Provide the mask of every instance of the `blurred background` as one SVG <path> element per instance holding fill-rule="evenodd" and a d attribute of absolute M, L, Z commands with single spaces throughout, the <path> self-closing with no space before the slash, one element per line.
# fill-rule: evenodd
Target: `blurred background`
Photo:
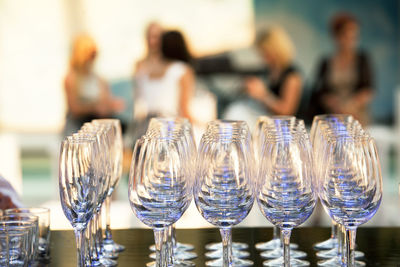
<path fill-rule="evenodd" d="M 314 105 L 312 97 L 320 59 L 335 50 L 335 42 L 329 26 L 333 16 L 340 12 L 350 13 L 356 18 L 359 29 L 359 46 L 363 51 L 367 51 L 373 75 L 373 97 L 369 106 L 369 119 L 368 128 L 377 141 L 381 159 L 385 189 L 382 207 L 369 225 L 399 225 L 400 128 L 400 0 L 377 1 L 373 0 L 305 0 L 301 1 L 279 0 L 266 1 L 260 0 L 173 0 L 165 1 L 113 0 L 0 0 L 0 174 L 9 181 L 20 195 L 23 203 L 28 206 L 49 206 L 52 210 L 52 229 L 71 228 L 62 213 L 58 195 L 58 154 L 66 120 L 67 106 L 64 80 L 69 70 L 72 45 L 77 35 L 87 33 L 95 40 L 97 47 L 95 70 L 108 84 L 112 95 L 124 100 L 123 111 L 115 115 L 128 127 L 134 119 L 135 80 L 134 75 L 136 63 L 146 55 L 146 30 L 149 23 L 156 20 L 164 29 L 177 29 L 183 33 L 193 57 L 193 68 L 196 75 L 196 86 L 189 110 L 195 119 L 196 135 L 200 137 L 204 124 L 209 120 L 223 117 L 230 105 L 243 98 L 245 77 L 267 73 L 268 66 L 255 45 L 257 37 L 264 29 L 277 25 L 285 29 L 292 41 L 296 50 L 294 62 L 302 78 L 302 92 L 297 115 L 310 123 L 312 117 L 308 111 Z M 124 176 L 121 180 L 114 206 L 112 226 L 116 228 L 137 227 L 142 226 L 130 210 L 127 198 L 127 172 L 130 161 L 128 153 Z M 211 227 L 192 206 L 178 223 L 178 227 Z M 263 226 L 267 223 L 256 207 L 241 225 L 246 226 Z M 307 224 L 329 224 L 329 218 L 321 212 Z"/>

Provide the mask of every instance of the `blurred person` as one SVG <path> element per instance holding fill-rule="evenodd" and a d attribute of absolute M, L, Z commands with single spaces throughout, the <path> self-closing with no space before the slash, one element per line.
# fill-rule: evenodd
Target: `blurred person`
<path fill-rule="evenodd" d="M 311 105 L 313 109 L 312 115 L 327 113 L 339 113 L 351 114 L 363 124 L 368 124 L 369 120 L 368 107 L 373 98 L 373 75 L 368 55 L 363 51 L 358 48 L 359 32 L 359 24 L 357 20 L 353 15 L 346 13 L 339 13 L 332 18 L 330 27 L 331 33 L 335 43 L 335 52 L 331 55 L 325 57 L 320 61 L 315 82 L 311 101 Z"/>
<path fill-rule="evenodd" d="M 0 175 L 0 210 L 3 210 L 13 208 L 22 207 L 19 197 L 17 193 L 10 183 L 4 178 Z"/>
<path fill-rule="evenodd" d="M 135 123 L 135 136 L 141 136 L 147 128 L 147 124 L 150 118 L 158 116 L 185 117 L 193 121 L 189 108 L 191 99 L 194 92 L 195 80 L 194 72 L 191 66 L 191 56 L 183 36 L 180 32 L 175 30 L 163 32 L 161 26 L 155 23 L 153 23 L 148 26 L 146 35 L 148 55 L 145 58 L 137 63 L 134 78 L 136 82 L 135 94 L 135 109 L 134 113 Z"/>
<path fill-rule="evenodd" d="M 267 31 L 260 33 L 256 41 L 256 45 L 269 68 L 269 72 L 267 78 L 267 83 L 264 83 L 260 78 L 254 77 L 246 78 L 245 85 L 248 95 L 259 102 L 264 108 L 264 114 L 279 115 L 295 115 L 299 106 L 302 94 L 302 78 L 298 70 L 293 63 L 295 51 L 294 45 L 286 31 L 280 27 L 276 26 L 268 29 Z"/>
<path fill-rule="evenodd" d="M 83 123 L 95 119 L 110 117 L 124 109 L 124 102 L 120 99 L 113 98 L 110 92 L 107 82 L 94 72 L 94 64 L 97 54 L 97 46 L 93 39 L 87 35 L 79 35 L 73 43 L 72 53 L 70 59 L 70 67 L 65 79 L 64 85 L 67 99 L 67 103 L 68 109 L 65 130 L 65 134 L 69 134 L 78 130 Z"/>

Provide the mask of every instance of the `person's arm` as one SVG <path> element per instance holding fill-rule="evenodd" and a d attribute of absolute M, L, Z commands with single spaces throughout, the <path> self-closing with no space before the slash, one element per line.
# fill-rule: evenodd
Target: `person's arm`
<path fill-rule="evenodd" d="M 270 94 L 264 99 L 263 103 L 273 112 L 278 115 L 294 115 L 298 108 L 300 102 L 302 91 L 302 81 L 300 75 L 296 74 L 290 74 L 287 78 L 283 85 L 282 91 L 281 93 L 281 97 L 276 97 L 272 94 Z"/>
<path fill-rule="evenodd" d="M 78 91 L 78 87 L 76 77 L 74 74 L 70 73 L 66 77 L 64 85 L 66 94 L 68 109 L 70 113 L 74 116 L 78 117 L 84 115 L 90 114 L 95 112 L 96 106 L 92 104 L 83 104 L 80 100 L 79 102 Z"/>
<path fill-rule="evenodd" d="M 302 91 L 302 81 L 300 75 L 294 73 L 289 75 L 288 75 L 286 80 L 283 84 L 281 93 L 281 97 L 276 97 L 265 88 L 265 86 L 261 80 L 256 78 L 251 78 L 247 80 L 246 85 L 250 96 L 262 102 L 265 106 L 268 109 L 277 115 L 291 115 L 295 114 L 299 105 Z"/>
<path fill-rule="evenodd" d="M 192 117 L 190 113 L 190 102 L 193 96 L 194 92 L 195 80 L 195 76 L 192 69 L 188 67 L 185 73 L 182 77 L 180 83 L 180 95 L 179 99 L 180 115 L 187 118 L 191 121 L 192 121 Z"/>

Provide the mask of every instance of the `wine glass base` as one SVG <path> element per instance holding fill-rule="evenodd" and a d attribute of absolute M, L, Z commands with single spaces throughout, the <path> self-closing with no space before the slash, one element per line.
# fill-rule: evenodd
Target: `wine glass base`
<path fill-rule="evenodd" d="M 317 265 L 323 267 L 333 267 L 342 266 L 341 258 L 337 256 L 336 256 L 332 258 L 327 260 L 318 261 Z M 364 262 L 360 261 L 355 261 L 355 266 L 358 267 L 363 267 L 367 265 Z"/>
<path fill-rule="evenodd" d="M 183 243 L 177 242 L 176 245 L 175 250 L 178 251 L 190 251 L 194 250 L 194 246 L 190 244 Z"/>
<path fill-rule="evenodd" d="M 103 242 L 103 250 L 110 254 L 115 253 L 113 254 L 123 252 L 125 250 L 125 246 L 116 243 L 111 239 L 104 239 Z"/>
<path fill-rule="evenodd" d="M 210 259 L 218 259 L 223 257 L 223 251 L 221 250 L 215 250 L 213 251 L 212 251 L 205 253 L 205 256 Z M 250 255 L 250 253 L 246 251 L 244 251 L 232 249 L 232 254 L 234 258 L 248 258 Z"/>
<path fill-rule="evenodd" d="M 281 240 L 277 238 L 278 239 L 273 239 L 269 241 L 265 242 L 261 242 L 256 244 L 255 247 L 257 250 L 262 251 L 269 250 L 273 250 L 281 246 Z M 298 247 L 298 245 L 296 244 L 292 244 L 291 242 L 290 247 L 292 249 L 297 249 Z"/>
<path fill-rule="evenodd" d="M 322 251 L 317 252 L 316 254 L 317 258 L 324 259 L 330 259 L 338 256 L 338 248 L 334 248 L 334 249 Z M 363 252 L 359 251 L 355 251 L 355 259 L 360 259 L 364 257 L 365 255 Z"/>
<path fill-rule="evenodd" d="M 117 261 L 113 260 L 108 258 L 102 257 L 99 261 L 101 265 L 99 266 L 116 266 L 118 265 Z"/>
<path fill-rule="evenodd" d="M 314 244 L 313 248 L 316 250 L 329 250 L 334 248 L 337 247 L 338 243 L 338 242 L 337 238 L 330 238 L 326 240 L 318 243 Z"/>
<path fill-rule="evenodd" d="M 251 261 L 242 259 L 234 258 L 231 266 L 237 267 L 252 266 L 255 264 Z M 223 259 L 222 258 L 218 259 L 217 259 L 205 262 L 206 266 L 213 267 L 222 267 L 223 265 Z"/>
<path fill-rule="evenodd" d="M 245 250 L 249 248 L 248 244 L 244 243 L 236 242 L 232 242 L 232 249 L 239 250 Z M 218 242 L 216 243 L 210 243 L 205 246 L 206 249 L 209 250 L 222 250 L 222 242 Z"/>
<path fill-rule="evenodd" d="M 278 266 L 280 267 L 284 266 L 284 261 L 283 257 L 281 257 L 276 259 L 265 261 L 263 262 L 263 266 L 278 267 Z M 310 264 L 308 261 L 297 259 L 290 258 L 290 266 L 296 267 L 301 266 L 310 266 Z"/>
<path fill-rule="evenodd" d="M 283 256 L 283 249 L 281 248 L 277 248 L 277 249 L 270 251 L 265 251 L 261 253 L 260 254 L 261 257 L 265 259 L 275 259 L 279 258 Z M 306 258 L 307 256 L 307 254 L 305 252 L 297 250 L 290 250 L 290 257 L 294 259 L 299 259 Z"/>
<path fill-rule="evenodd" d="M 174 263 L 179 261 L 183 261 L 190 260 L 197 258 L 197 254 L 193 252 L 182 251 L 178 253 L 174 252 Z M 154 253 L 152 253 L 148 256 L 152 259 L 156 259 L 156 254 Z"/>
<path fill-rule="evenodd" d="M 188 244 L 177 242 L 176 245 L 177 246 L 173 249 L 176 251 L 189 251 L 194 250 L 194 246 L 190 244 Z M 154 244 L 149 247 L 149 249 L 154 252 L 155 252 L 155 246 Z"/>
<path fill-rule="evenodd" d="M 186 261 L 174 260 L 173 266 L 176 267 L 193 267 L 197 265 L 194 262 L 190 261 Z M 155 261 L 153 261 L 151 262 L 146 264 L 147 267 L 155 267 L 157 266 Z"/>

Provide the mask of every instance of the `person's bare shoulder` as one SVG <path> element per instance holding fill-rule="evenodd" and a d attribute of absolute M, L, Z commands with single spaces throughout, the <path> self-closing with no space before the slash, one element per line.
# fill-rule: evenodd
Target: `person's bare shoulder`
<path fill-rule="evenodd" d="M 64 80 L 64 84 L 66 88 L 73 86 L 76 82 L 76 74 L 72 71 L 68 71 L 68 72 Z"/>

